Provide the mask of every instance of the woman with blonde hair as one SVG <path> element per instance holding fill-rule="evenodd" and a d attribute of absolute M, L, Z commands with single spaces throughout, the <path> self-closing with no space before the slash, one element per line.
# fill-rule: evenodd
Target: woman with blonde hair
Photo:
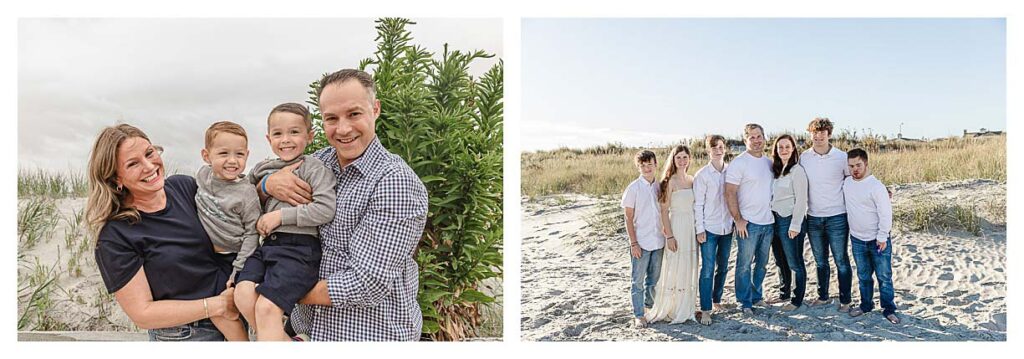
<path fill-rule="evenodd" d="M 690 320 L 695 320 L 695 310 L 697 298 L 697 246 L 695 233 L 693 177 L 687 174 L 691 154 L 688 146 L 676 145 L 670 153 L 661 182 L 658 197 L 661 211 L 662 229 L 666 238 L 666 247 L 668 251 L 664 253 L 660 279 L 657 285 L 654 305 L 645 317 L 649 322 L 664 320 L 673 323 L 680 323 Z"/>
<path fill-rule="evenodd" d="M 232 268 L 230 258 L 221 257 L 212 250 L 212 245 L 199 220 L 194 200 L 198 185 L 192 177 L 177 175 L 166 178 L 160 149 L 151 144 L 145 133 L 131 125 L 122 124 L 105 128 L 98 136 L 91 152 L 88 168 L 89 191 L 86 215 L 90 231 L 96 239 L 95 256 L 105 286 L 128 316 L 139 327 L 148 330 L 152 341 L 209 340 L 225 340 L 210 319 L 237 319 L 238 313 L 233 304 L 233 289 L 224 287 Z"/>

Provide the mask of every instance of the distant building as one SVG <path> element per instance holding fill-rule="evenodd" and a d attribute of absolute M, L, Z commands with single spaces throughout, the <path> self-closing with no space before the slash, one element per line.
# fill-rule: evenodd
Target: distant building
<path fill-rule="evenodd" d="M 964 138 L 973 137 L 994 136 L 998 136 L 1004 134 L 1004 131 L 990 131 L 982 127 L 978 132 L 969 132 L 964 128 L 963 135 Z"/>
<path fill-rule="evenodd" d="M 729 149 L 729 153 L 741 153 L 747 150 L 744 142 L 739 140 L 727 139 L 726 144 Z"/>

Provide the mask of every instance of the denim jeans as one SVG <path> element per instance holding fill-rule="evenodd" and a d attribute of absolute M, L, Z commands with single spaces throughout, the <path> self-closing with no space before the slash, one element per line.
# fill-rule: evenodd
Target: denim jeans
<path fill-rule="evenodd" d="M 699 279 L 700 307 L 702 311 L 708 311 L 712 309 L 712 304 L 721 302 L 728 269 L 728 260 L 732 246 L 733 234 L 719 235 L 706 231 L 706 241 L 700 245 L 701 257 L 701 265 Z"/>
<path fill-rule="evenodd" d="M 792 239 L 788 237 L 789 228 L 792 222 L 793 216 L 789 216 L 783 217 L 778 214 L 773 212 L 776 228 L 776 235 L 780 240 L 788 266 L 795 278 L 795 289 L 792 297 L 790 303 L 798 307 L 802 305 L 805 296 L 807 275 L 804 259 L 804 238 L 806 234 L 807 226 L 806 219 L 802 224 L 800 232 Z"/>
<path fill-rule="evenodd" d="M 762 284 L 766 273 L 766 266 L 769 254 L 773 229 L 773 225 L 760 225 L 752 223 L 747 224 L 748 238 L 737 238 L 738 248 L 737 261 L 735 275 L 735 284 L 737 301 L 742 304 L 743 308 L 752 308 L 753 303 L 763 300 Z M 750 268 L 753 264 L 753 274 Z"/>
<path fill-rule="evenodd" d="M 150 341 L 224 341 L 225 339 L 222 334 L 209 319 L 204 319 L 199 321 L 173 327 L 148 330 Z"/>
<path fill-rule="evenodd" d="M 778 287 L 781 299 L 790 299 L 792 292 L 792 282 L 793 276 L 783 246 L 782 238 L 787 238 L 786 233 L 780 234 L 777 230 L 773 230 L 771 245 L 771 250 L 776 269 L 778 270 L 780 282 Z"/>
<path fill-rule="evenodd" d="M 877 240 L 863 241 L 851 236 L 851 249 L 857 265 L 857 271 L 861 298 L 860 309 L 866 313 L 873 309 L 873 295 L 874 283 L 872 275 L 876 277 L 879 283 L 880 300 L 884 315 L 895 314 L 896 308 L 894 301 L 894 288 L 892 280 L 891 254 L 892 250 L 891 240 L 884 250 L 880 252 L 877 249 Z"/>
<path fill-rule="evenodd" d="M 818 284 L 818 299 L 827 300 L 829 296 L 830 273 L 829 252 L 831 251 L 837 270 L 840 303 L 847 304 L 851 303 L 852 273 L 847 247 L 849 239 L 849 230 L 847 217 L 845 213 L 829 217 L 818 217 L 808 216 L 806 220 L 808 238 L 816 264 Z"/>
<path fill-rule="evenodd" d="M 655 286 L 659 280 L 662 262 L 662 257 L 664 248 L 651 251 L 641 249 L 641 258 L 635 258 L 630 254 L 632 269 L 631 279 L 632 283 L 631 288 L 631 300 L 634 317 L 644 317 L 644 307 L 649 308 L 653 306 L 655 293 Z"/>

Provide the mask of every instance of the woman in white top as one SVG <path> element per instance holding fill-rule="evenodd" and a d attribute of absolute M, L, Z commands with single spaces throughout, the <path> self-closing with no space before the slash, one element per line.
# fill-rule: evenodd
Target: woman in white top
<path fill-rule="evenodd" d="M 697 246 L 695 234 L 693 177 L 687 174 L 690 157 L 690 149 L 683 145 L 677 145 L 671 152 L 661 181 L 658 197 L 661 210 L 662 229 L 666 239 L 666 251 L 663 256 L 660 279 L 656 287 L 655 303 L 646 316 L 648 323 L 663 320 L 673 323 L 680 323 L 690 320 L 696 320 L 695 315 L 697 296 Z"/>
<path fill-rule="evenodd" d="M 774 177 L 772 188 L 772 210 L 775 221 L 775 230 L 783 245 L 786 260 L 795 277 L 795 292 L 789 303 L 782 310 L 791 311 L 797 309 L 803 304 L 806 286 L 806 273 L 804 257 L 804 237 L 806 233 L 806 224 L 805 217 L 807 213 L 808 183 L 806 173 L 799 163 L 799 154 L 796 150 L 796 143 L 792 136 L 785 134 L 778 137 L 775 142 L 772 153 L 772 170 Z"/>

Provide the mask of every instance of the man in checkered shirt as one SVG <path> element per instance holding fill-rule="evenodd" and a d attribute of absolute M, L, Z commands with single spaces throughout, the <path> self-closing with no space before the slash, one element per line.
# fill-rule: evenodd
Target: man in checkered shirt
<path fill-rule="evenodd" d="M 418 268 L 413 256 L 425 225 L 428 203 L 426 190 L 420 179 L 402 159 L 384 149 L 375 134 L 375 122 L 380 113 L 380 103 L 375 97 L 374 83 L 370 75 L 362 71 L 347 69 L 324 76 L 318 95 L 325 133 L 330 146 L 314 153 L 333 172 L 337 180 L 337 210 L 334 220 L 319 228 L 323 251 L 319 282 L 300 302 L 291 317 L 296 332 L 308 333 L 313 341 L 408 341 L 420 338 L 422 315 L 417 301 Z M 287 167 L 265 179 L 265 191 L 276 198 L 289 202 L 308 203 L 309 185 L 296 178 Z"/>

